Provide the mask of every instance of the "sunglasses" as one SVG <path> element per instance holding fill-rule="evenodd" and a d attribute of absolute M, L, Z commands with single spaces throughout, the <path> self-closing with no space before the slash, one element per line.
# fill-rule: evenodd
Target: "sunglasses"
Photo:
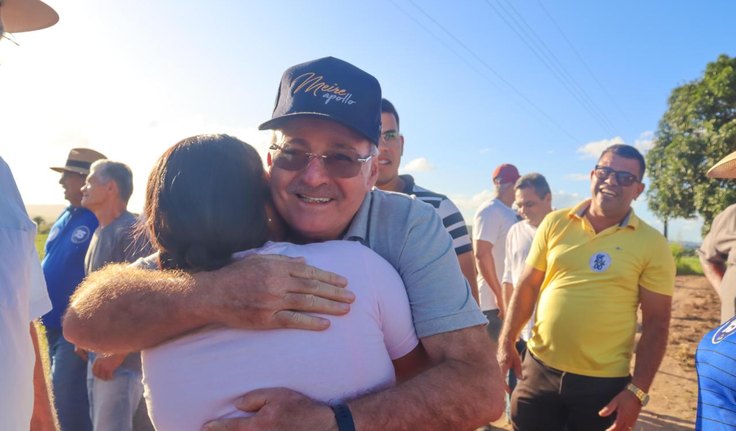
<path fill-rule="evenodd" d="M 336 178 L 350 178 L 358 175 L 363 165 L 374 157 L 373 155 L 362 157 L 353 152 L 345 150 L 338 150 L 328 151 L 323 154 L 312 153 L 292 146 L 272 144 L 270 149 L 277 151 L 272 158 L 272 162 L 275 167 L 290 171 L 297 171 L 305 168 L 312 159 L 321 159 L 326 170 L 329 175 Z"/>
<path fill-rule="evenodd" d="M 603 166 L 596 165 L 594 169 L 594 174 L 599 180 L 604 181 L 609 178 L 612 174 L 615 175 L 616 181 L 620 186 L 629 186 L 639 181 L 637 176 L 625 171 L 617 171 L 607 167 Z"/>

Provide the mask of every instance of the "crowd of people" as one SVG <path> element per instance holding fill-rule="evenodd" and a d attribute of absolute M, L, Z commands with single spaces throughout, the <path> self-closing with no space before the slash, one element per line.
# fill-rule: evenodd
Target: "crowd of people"
<path fill-rule="evenodd" d="M 411 176 L 398 174 L 405 141 L 396 107 L 382 96 L 378 79 L 340 58 L 326 57 L 292 66 L 283 73 L 272 116 L 259 129 L 272 131 L 266 166 L 252 146 L 229 135 L 197 135 L 182 140 L 165 151 L 149 173 L 142 216 L 127 211 L 134 177 L 129 167 L 89 148 L 72 148 L 64 165 L 56 167 L 68 206 L 50 228 L 41 264 L 33 244 L 37 227 L 30 221 L 8 166 L 0 158 L 0 237 L 2 241 L 0 339 L 3 372 L 0 376 L 0 430 L 91 430 L 459 430 L 490 429 L 506 409 L 514 430 L 633 430 L 666 349 L 676 265 L 665 238 L 636 215 L 631 206 L 644 190 L 645 160 L 636 148 L 617 144 L 605 149 L 590 172 L 590 197 L 572 208 L 554 210 L 550 185 L 541 173 L 521 174 L 515 165 L 502 163 L 490 175 L 496 196 L 476 211 L 471 235 L 458 208 L 444 195 L 419 186 Z M 698 348 L 699 397 L 697 430 L 736 429 L 734 366 L 736 351 L 733 290 L 728 281 L 736 214 L 731 206 L 716 220 L 700 251 L 707 276 L 722 296 L 724 324 L 705 337 Z M 15 32 L 51 26 L 59 16 L 39 0 L 3 0 L 0 17 Z M 40 316 L 50 361 L 51 387 L 46 389 L 34 323 Z M 718 163 L 709 175 L 736 178 L 735 156 Z"/>

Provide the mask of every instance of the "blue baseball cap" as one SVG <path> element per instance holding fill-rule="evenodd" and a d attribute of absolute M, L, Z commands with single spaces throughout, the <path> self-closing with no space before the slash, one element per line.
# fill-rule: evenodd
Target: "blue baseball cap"
<path fill-rule="evenodd" d="M 283 74 L 271 120 L 265 122 L 259 126 L 259 130 L 276 129 L 290 119 L 308 116 L 314 116 L 333 120 L 355 131 L 377 146 L 380 139 L 381 127 L 381 102 L 382 98 L 380 84 L 376 78 L 351 64 L 333 57 L 327 57 L 296 65 L 286 70 Z"/>

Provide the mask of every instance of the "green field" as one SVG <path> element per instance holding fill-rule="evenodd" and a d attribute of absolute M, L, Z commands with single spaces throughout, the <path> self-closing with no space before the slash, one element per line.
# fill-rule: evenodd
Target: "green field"
<path fill-rule="evenodd" d="M 688 249 L 678 243 L 670 243 L 670 247 L 676 264 L 676 271 L 677 275 L 703 275 L 703 271 L 701 266 L 700 261 L 695 249 Z"/>
<path fill-rule="evenodd" d="M 48 234 L 48 232 L 44 233 L 40 233 L 36 235 L 35 245 L 39 255 L 40 259 L 43 259 L 44 255 L 44 247 Z"/>

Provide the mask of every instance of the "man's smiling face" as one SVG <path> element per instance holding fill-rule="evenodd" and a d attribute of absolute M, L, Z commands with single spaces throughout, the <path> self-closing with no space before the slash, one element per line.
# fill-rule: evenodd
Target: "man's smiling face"
<path fill-rule="evenodd" d="M 377 182 L 379 188 L 385 188 L 383 186 L 396 181 L 403 151 L 404 137 L 400 134 L 398 124 L 393 114 L 384 111 L 381 116 L 382 122 L 382 137 L 379 148 L 380 152 L 378 159 L 379 167 L 379 176 Z"/>
<path fill-rule="evenodd" d="M 357 175 L 347 178 L 335 177 L 328 172 L 322 159 L 313 157 L 304 168 L 296 170 L 288 170 L 274 166 L 274 160 L 280 150 L 271 150 L 268 158 L 271 177 L 270 188 L 274 206 L 296 238 L 288 238 L 293 241 L 306 242 L 339 239 L 350 223 L 357 212 L 365 196 L 374 185 L 378 174 L 377 158 L 373 158 L 361 165 Z M 276 132 L 276 142 L 279 146 L 321 155 L 332 152 L 339 152 L 363 158 L 369 156 L 374 147 L 368 140 L 335 121 L 311 117 L 302 117 L 289 120 Z"/>
<path fill-rule="evenodd" d="M 637 160 L 622 157 L 609 152 L 602 155 L 597 164 L 601 168 L 630 174 L 638 179 L 631 184 L 627 185 L 620 184 L 613 173 L 605 178 L 596 177 L 595 169 L 590 173 L 591 181 L 592 205 L 595 212 L 611 218 L 623 218 L 630 209 L 632 201 L 638 197 L 644 189 L 644 185 L 638 180 L 641 175 L 641 169 Z"/>

